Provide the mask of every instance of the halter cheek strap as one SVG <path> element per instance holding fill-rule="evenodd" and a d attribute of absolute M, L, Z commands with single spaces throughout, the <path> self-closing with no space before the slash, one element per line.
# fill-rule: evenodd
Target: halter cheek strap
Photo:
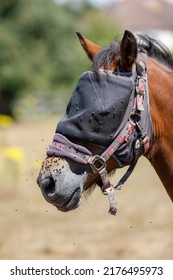
<path fill-rule="evenodd" d="M 109 176 L 106 169 L 106 163 L 109 158 L 113 155 L 124 142 L 128 142 L 129 137 L 134 133 L 134 130 L 138 130 L 138 124 L 133 122 L 128 121 L 127 125 L 125 126 L 121 132 L 120 136 L 114 140 L 110 146 L 100 155 L 91 156 L 88 158 L 88 162 L 90 165 L 94 173 L 98 173 L 99 174 L 102 181 L 102 187 L 101 187 L 103 194 L 108 195 L 109 201 L 110 206 L 109 213 L 116 215 L 117 209 L 117 204 L 114 189 L 120 190 L 129 177 L 133 171 L 135 167 L 140 156 L 146 152 L 148 152 L 147 151 L 149 147 L 149 140 L 147 136 L 142 136 L 142 135 L 138 138 L 136 139 L 135 148 L 135 154 L 134 159 L 133 161 L 124 175 L 120 180 L 116 186 L 114 186 L 110 183 Z"/>

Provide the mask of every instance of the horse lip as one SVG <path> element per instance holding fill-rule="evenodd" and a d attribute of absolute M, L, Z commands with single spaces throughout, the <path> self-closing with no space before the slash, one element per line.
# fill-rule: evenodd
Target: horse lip
<path fill-rule="evenodd" d="M 68 211 L 76 209 L 79 205 L 81 201 L 81 192 L 82 194 L 80 187 L 77 187 L 66 202 L 64 204 L 60 206 L 56 204 L 53 205 L 58 209 L 56 210 L 59 210 L 63 212 L 68 212 Z"/>

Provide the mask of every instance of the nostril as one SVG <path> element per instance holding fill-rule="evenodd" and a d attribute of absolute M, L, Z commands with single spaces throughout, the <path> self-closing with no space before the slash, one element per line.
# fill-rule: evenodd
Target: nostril
<path fill-rule="evenodd" d="M 47 195 L 50 194 L 55 193 L 55 183 L 52 177 L 47 177 L 43 179 L 42 178 L 41 185 L 41 186 L 44 191 Z"/>

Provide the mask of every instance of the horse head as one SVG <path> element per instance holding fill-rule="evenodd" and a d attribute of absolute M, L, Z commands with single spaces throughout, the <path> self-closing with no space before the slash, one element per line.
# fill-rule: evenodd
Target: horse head
<path fill-rule="evenodd" d="M 117 186 L 118 189 L 125 182 L 135 165 L 139 156 L 144 155 L 151 161 L 162 181 L 165 179 L 159 174 L 159 165 L 155 159 L 159 159 L 158 150 L 155 145 L 154 138 L 158 144 L 157 132 L 160 133 L 155 115 L 158 109 L 153 105 L 151 109 L 151 118 L 150 115 L 150 107 L 149 103 L 153 103 L 152 95 L 150 100 L 148 94 L 147 67 L 147 62 L 149 65 L 149 75 L 154 67 L 158 67 L 155 62 L 149 61 L 147 59 L 150 53 L 146 43 L 151 43 L 148 38 L 143 44 L 138 43 L 136 38 L 130 31 L 125 31 L 121 41 L 112 43 L 107 47 L 103 48 L 92 42 L 87 39 L 79 33 L 77 33 L 80 42 L 83 48 L 93 65 L 93 71 L 86 72 L 81 76 L 68 104 L 65 115 L 60 121 L 57 126 L 55 135 L 47 153 L 48 157 L 44 160 L 38 177 L 37 182 L 46 201 L 54 205 L 59 210 L 65 212 L 77 208 L 81 201 L 82 193 L 89 189 L 95 185 L 99 185 L 104 193 L 108 194 L 112 214 L 116 214 L 116 202 L 113 187 L 109 180 L 109 173 L 123 166 L 130 165 L 128 171 Z M 165 186 L 171 198 L 173 198 L 173 190 Z M 154 88 L 150 86 L 149 90 L 153 96 Z"/>

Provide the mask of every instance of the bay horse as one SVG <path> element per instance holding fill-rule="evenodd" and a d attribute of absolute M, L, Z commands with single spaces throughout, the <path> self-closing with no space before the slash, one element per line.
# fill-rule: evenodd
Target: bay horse
<path fill-rule="evenodd" d="M 77 32 L 80 43 L 93 65 L 93 69 L 84 73 L 81 77 L 67 107 L 65 115 L 59 123 L 52 143 L 48 149 L 47 158 L 43 161 L 37 182 L 46 201 L 52 204 L 59 210 L 65 212 L 77 208 L 81 201 L 82 193 L 94 185 L 99 185 L 104 193 L 108 195 L 110 203 L 110 213 L 116 215 L 116 199 L 113 185 L 109 182 L 109 174 L 118 168 L 129 165 L 130 167 L 116 188 L 120 188 L 134 168 L 139 156 L 144 155 L 151 163 L 164 186 L 171 200 L 173 201 L 173 77 L 173 57 L 165 45 L 158 41 L 145 35 L 134 36 L 131 32 L 126 30 L 120 42 L 114 41 L 108 46 L 103 48 L 89 40 Z"/>

